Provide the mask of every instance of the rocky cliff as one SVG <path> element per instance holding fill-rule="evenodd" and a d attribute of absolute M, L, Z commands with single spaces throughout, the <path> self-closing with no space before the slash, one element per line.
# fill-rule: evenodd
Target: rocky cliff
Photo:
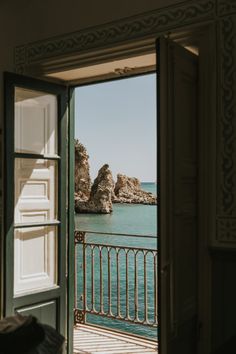
<path fill-rule="evenodd" d="M 108 165 L 106 163 L 99 171 L 96 179 L 95 179 L 91 189 L 90 196 L 88 200 L 83 200 L 75 199 L 75 211 L 79 213 L 101 213 L 106 214 L 112 212 L 112 200 L 114 197 L 114 183 L 111 172 Z"/>
<path fill-rule="evenodd" d="M 129 177 L 125 175 L 119 174 L 117 176 L 117 181 L 115 185 L 113 202 L 116 203 L 125 203 L 146 204 L 153 205 L 157 204 L 157 197 L 152 194 L 141 189 L 141 184 L 139 180 L 137 178 L 133 177 Z"/>

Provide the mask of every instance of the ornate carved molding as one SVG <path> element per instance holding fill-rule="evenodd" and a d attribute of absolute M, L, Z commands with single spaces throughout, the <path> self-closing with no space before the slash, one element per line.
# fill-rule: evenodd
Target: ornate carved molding
<path fill-rule="evenodd" d="M 232 16 L 224 18 L 220 21 L 220 37 L 218 41 L 219 45 L 220 71 L 219 79 L 220 111 L 219 113 L 218 136 L 219 141 L 217 154 L 218 158 L 218 184 L 217 188 L 218 206 L 218 215 L 222 216 L 225 215 L 235 215 L 236 209 L 236 135 L 236 126 L 235 122 L 236 116 L 236 55 L 235 51 L 236 45 L 236 18 Z"/>
<path fill-rule="evenodd" d="M 51 58 L 62 55 L 85 51 L 97 48 L 102 48 L 129 40 L 136 40 L 142 38 L 147 38 L 169 30 L 187 25 L 204 21 L 214 18 L 215 14 L 215 0 L 192 0 L 194 1 L 184 3 L 174 6 L 157 10 L 144 14 L 112 23 L 89 29 L 34 43 L 29 44 L 24 46 L 20 46 L 15 49 L 15 61 L 16 71 L 22 72 L 25 66 Z"/>
<path fill-rule="evenodd" d="M 236 12 L 236 1 L 234 0 L 218 0 L 218 14 L 221 15 L 226 15 L 231 13 Z"/>
<path fill-rule="evenodd" d="M 219 218 L 217 221 L 217 241 L 220 243 L 236 243 L 236 217 L 232 218 Z"/>

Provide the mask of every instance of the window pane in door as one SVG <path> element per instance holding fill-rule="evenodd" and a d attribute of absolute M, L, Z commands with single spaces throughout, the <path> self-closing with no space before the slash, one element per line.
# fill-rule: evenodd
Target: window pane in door
<path fill-rule="evenodd" d="M 45 155 L 57 155 L 58 151 L 57 144 L 57 99 L 56 95 L 46 93 L 17 87 L 15 90 L 15 152 L 40 154 Z"/>
<path fill-rule="evenodd" d="M 15 213 L 14 220 L 15 224 L 22 223 L 40 222 L 53 221 L 57 219 L 58 215 L 57 211 L 58 207 L 57 199 L 58 193 L 57 161 L 40 159 L 16 158 L 15 161 Z"/>
<path fill-rule="evenodd" d="M 54 288 L 57 284 L 57 258 L 58 254 L 57 249 L 58 249 L 57 234 L 57 227 L 47 226 L 35 227 L 15 229 L 14 240 L 14 296 L 19 296 L 37 292 L 48 289 Z"/>

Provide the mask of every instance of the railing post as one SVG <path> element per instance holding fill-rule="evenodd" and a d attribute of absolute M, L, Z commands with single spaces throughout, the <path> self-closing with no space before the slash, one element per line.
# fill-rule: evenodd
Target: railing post
<path fill-rule="evenodd" d="M 157 273 L 157 253 L 154 252 L 154 324 L 157 325 L 158 325 L 158 292 L 157 288 L 158 284 Z"/>
<path fill-rule="evenodd" d="M 138 322 L 138 302 L 139 304 L 138 297 L 138 258 L 137 260 L 138 253 L 136 250 L 134 253 L 134 306 L 135 310 L 134 317 L 134 322 Z"/>
<path fill-rule="evenodd" d="M 91 307 L 92 311 L 95 311 L 95 303 L 94 305 L 95 297 L 94 280 L 94 246 L 91 246 L 90 251 L 91 249 Z"/>
<path fill-rule="evenodd" d="M 143 268 L 144 274 L 144 320 L 147 324 L 148 320 L 148 302 L 147 285 L 147 254 L 145 251 L 143 256 L 144 258 L 144 270 Z M 154 286 L 154 294 L 155 292 L 155 284 Z"/>
<path fill-rule="evenodd" d="M 108 276 L 108 316 L 112 316 L 111 301 L 111 258 L 110 253 L 111 249 L 108 245 L 107 249 L 108 251 L 108 263 L 107 261 L 108 268 L 107 272 Z"/>
<path fill-rule="evenodd" d="M 129 321 L 130 318 L 129 313 L 129 250 L 126 250 L 125 254 L 126 258 L 125 266 L 126 272 L 126 317 Z"/>
<path fill-rule="evenodd" d="M 119 260 L 119 248 L 116 248 L 116 259 L 117 275 L 117 280 L 116 278 L 117 286 L 117 316 L 120 317 L 120 277 Z"/>
<path fill-rule="evenodd" d="M 76 291 L 75 298 L 74 321 L 75 324 L 82 323 L 84 324 L 86 321 L 86 253 L 86 249 L 85 240 L 86 232 L 82 231 L 75 231 L 74 235 L 75 245 L 76 254 L 75 261 L 75 266 L 76 268 L 77 252 L 77 245 L 81 244 L 83 247 L 83 290 L 82 294 L 83 300 L 83 309 L 77 309 L 77 273 L 75 270 L 75 293 Z"/>
<path fill-rule="evenodd" d="M 102 255 L 103 247 L 101 246 L 99 246 L 100 263 L 100 312 L 103 316 L 104 312 L 104 308 L 103 304 L 104 306 L 103 291 L 103 253 Z"/>

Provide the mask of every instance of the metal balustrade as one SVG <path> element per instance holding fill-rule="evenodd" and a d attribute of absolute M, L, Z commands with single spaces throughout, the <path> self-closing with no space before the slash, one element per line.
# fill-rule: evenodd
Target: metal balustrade
<path fill-rule="evenodd" d="M 75 258 L 76 262 L 75 267 L 75 307 L 74 314 L 75 324 L 82 323 L 86 323 L 86 315 L 90 314 L 108 318 L 156 328 L 158 324 L 157 312 L 158 314 L 157 283 L 158 285 L 157 272 L 158 253 L 157 246 L 157 237 L 148 235 L 146 236 L 130 234 L 109 233 L 90 231 L 75 231 L 75 248 L 76 254 Z M 139 247 L 140 239 L 142 239 L 146 247 Z M 147 244 L 151 241 L 156 247 L 149 248 Z M 86 240 L 92 237 L 92 240 Z"/>

